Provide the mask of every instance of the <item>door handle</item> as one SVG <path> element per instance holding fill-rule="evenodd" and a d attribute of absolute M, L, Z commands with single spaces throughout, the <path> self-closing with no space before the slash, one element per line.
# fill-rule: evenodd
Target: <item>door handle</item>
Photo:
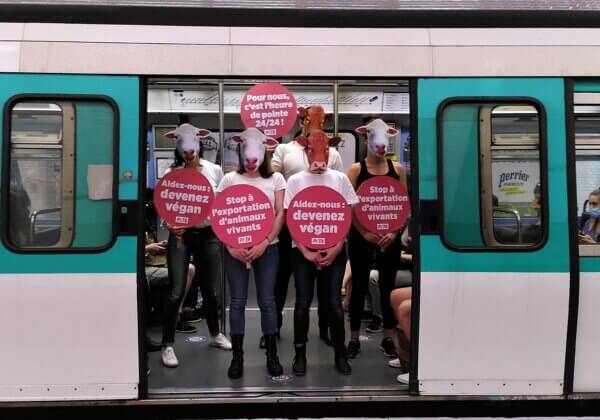
<path fill-rule="evenodd" d="M 421 234 L 428 235 L 439 235 L 440 229 L 439 223 L 440 217 L 440 206 L 438 200 L 420 200 L 420 208 L 421 230 Z"/>

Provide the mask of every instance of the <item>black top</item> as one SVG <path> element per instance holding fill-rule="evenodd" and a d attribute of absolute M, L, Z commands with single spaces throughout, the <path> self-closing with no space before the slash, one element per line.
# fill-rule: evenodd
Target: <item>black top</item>
<path fill-rule="evenodd" d="M 366 164 L 366 159 L 363 159 L 360 163 L 360 172 L 357 181 L 356 189 L 358 189 L 363 182 L 375 176 L 379 176 L 380 175 L 374 175 L 368 172 Z M 388 169 L 387 173 L 381 176 L 389 176 L 397 180 L 401 180 L 394 168 L 392 161 L 387 158 Z"/>

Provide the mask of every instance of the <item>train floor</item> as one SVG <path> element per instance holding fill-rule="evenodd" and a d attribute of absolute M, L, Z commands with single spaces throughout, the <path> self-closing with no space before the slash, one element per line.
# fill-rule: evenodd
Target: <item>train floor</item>
<path fill-rule="evenodd" d="M 151 397 L 214 397 L 232 394 L 247 397 L 289 394 L 294 395 L 336 395 L 342 393 L 407 394 L 407 386 L 398 383 L 395 379 L 400 370 L 387 367 L 388 360 L 379 349 L 382 333 L 369 334 L 364 332 L 365 323 L 361 331 L 361 355 L 352 361 L 352 376 L 343 376 L 336 371 L 333 362 L 333 349 L 318 338 L 316 307 L 311 310 L 311 324 L 307 349 L 308 369 L 305 377 L 295 377 L 292 370 L 292 362 L 294 354 L 293 342 L 293 308 L 286 309 L 279 347 L 279 356 L 284 369 L 284 376 L 273 378 L 268 375 L 265 364 L 265 351 L 258 347 L 260 336 L 260 314 L 257 308 L 251 307 L 246 309 L 246 333 L 244 347 L 244 374 L 242 378 L 234 380 L 228 378 L 227 369 L 231 360 L 231 352 L 208 346 L 206 324 L 204 320 L 194 324 L 199 331 L 192 334 L 177 333 L 175 347 L 179 363 L 178 368 L 167 368 L 162 365 L 160 352 L 149 353 L 149 393 Z M 160 334 L 158 326 L 148 330 L 153 338 L 158 339 Z M 346 335 L 349 335 L 349 323 L 346 321 Z"/>

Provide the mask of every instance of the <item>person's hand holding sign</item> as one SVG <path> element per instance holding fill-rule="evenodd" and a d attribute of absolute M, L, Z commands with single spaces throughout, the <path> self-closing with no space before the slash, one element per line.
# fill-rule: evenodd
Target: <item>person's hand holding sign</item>
<path fill-rule="evenodd" d="M 319 252 L 319 258 L 317 258 L 317 264 L 322 267 L 330 266 L 341 251 L 344 244 L 343 240 L 332 247 L 326 249 Z"/>
<path fill-rule="evenodd" d="M 266 237 L 263 241 L 256 245 L 251 247 L 247 250 L 247 258 L 249 262 L 251 262 L 259 258 L 263 255 L 267 248 L 269 244 L 268 238 L 267 240 Z"/>
<path fill-rule="evenodd" d="M 377 243 L 377 246 L 381 249 L 382 253 L 391 244 L 395 241 L 398 235 L 399 231 L 395 231 L 389 232 L 380 237 L 380 239 Z"/>
<path fill-rule="evenodd" d="M 236 259 L 244 263 L 245 264 L 249 264 L 248 251 L 246 248 L 236 248 L 228 246 L 227 245 L 227 249 L 231 256 Z"/>
<path fill-rule="evenodd" d="M 173 226 L 167 223 L 166 222 L 166 226 L 168 230 L 172 233 L 179 239 L 181 239 L 182 238 L 184 233 L 185 233 L 185 228 L 181 227 Z"/>

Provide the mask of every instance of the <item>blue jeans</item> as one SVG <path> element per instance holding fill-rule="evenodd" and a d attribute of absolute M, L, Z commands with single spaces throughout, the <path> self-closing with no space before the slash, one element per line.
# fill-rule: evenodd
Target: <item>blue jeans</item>
<path fill-rule="evenodd" d="M 275 284 L 278 266 L 279 256 L 277 244 L 268 246 L 264 254 L 252 263 L 254 273 L 258 302 L 261 314 L 261 326 L 263 335 L 275 335 L 277 331 L 277 320 L 275 300 Z M 245 327 L 245 309 L 248 293 L 249 271 L 243 263 L 233 257 L 225 250 L 225 268 L 230 288 L 230 335 L 244 335 Z"/>

